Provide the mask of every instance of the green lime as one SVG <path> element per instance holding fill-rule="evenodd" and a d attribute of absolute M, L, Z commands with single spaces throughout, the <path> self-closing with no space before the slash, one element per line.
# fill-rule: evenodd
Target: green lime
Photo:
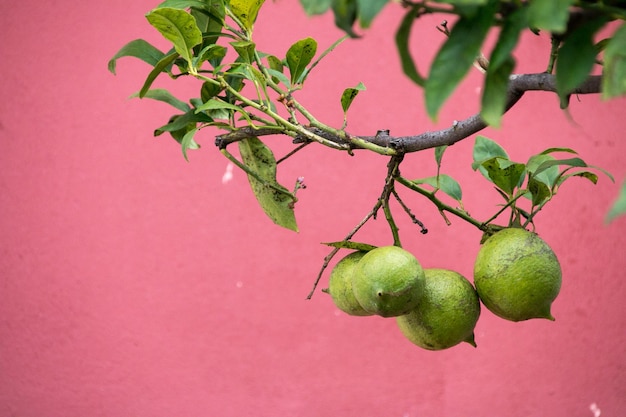
<path fill-rule="evenodd" d="M 429 350 L 440 350 L 449 348 L 465 341 L 475 347 L 474 334 L 474 329 L 480 314 L 480 302 L 476 291 L 470 282 L 460 274 L 454 271 L 443 269 L 425 269 L 425 284 L 423 298 L 417 306 L 407 314 L 396 318 L 398 325 L 404 336 L 416 345 Z"/>
<path fill-rule="evenodd" d="M 352 279 L 353 273 L 360 259 L 364 256 L 366 252 L 357 251 L 349 254 L 340 260 L 333 269 L 330 275 L 328 292 L 331 296 L 335 306 L 349 315 L 360 316 L 368 316 L 373 314 L 364 310 L 355 298 L 352 287 Z"/>
<path fill-rule="evenodd" d="M 405 314 L 416 306 L 420 300 L 424 284 L 424 272 L 418 260 L 409 252 L 397 246 L 379 247 L 368 252 L 361 258 L 353 275 L 352 284 L 355 297 L 365 311 L 385 317 L 391 317 Z"/>
<path fill-rule="evenodd" d="M 507 320 L 518 321 L 539 318 L 554 319 L 551 313 L 551 305 L 560 291 L 562 276 L 561 270 L 557 257 L 547 243 L 536 234 L 520 228 L 508 228 L 500 231 L 487 239 L 482 245 L 475 260 L 474 273 L 474 283 L 480 298 L 485 306 L 495 314 Z"/>

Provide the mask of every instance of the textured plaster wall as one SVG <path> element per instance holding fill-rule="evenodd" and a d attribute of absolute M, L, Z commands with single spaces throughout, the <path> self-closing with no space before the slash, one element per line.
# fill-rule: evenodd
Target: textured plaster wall
<path fill-rule="evenodd" d="M 568 182 L 537 220 L 537 229 L 561 259 L 565 283 L 552 311 L 557 321 L 503 322 L 484 309 L 476 330 L 477 350 L 465 344 L 443 352 L 425 352 L 405 341 L 391 320 L 347 317 L 337 311 L 326 294 L 318 292 L 310 302 L 305 300 L 327 250 L 319 242 L 339 240 L 367 213 L 379 194 L 387 161 L 360 151 L 354 158 L 314 146 L 280 166 L 282 180 L 288 183 L 303 175 L 309 188 L 301 192 L 297 213 L 301 231 L 298 235 L 273 226 L 260 211 L 241 172 L 234 170 L 231 181 L 222 182 L 228 164 L 212 146 L 215 131 L 204 130 L 198 139 L 204 147 L 185 162 L 176 143 L 164 136 L 155 140 L 150 132 L 165 122 L 172 111 L 162 103 L 126 99 L 142 85 L 149 68 L 133 59 L 119 61 L 117 78 L 106 71 L 107 60 L 127 41 L 141 36 L 164 48 L 168 47 L 142 16 L 159 2 L 114 0 L 107 2 L 22 2 L 0 5 L 1 50 L 0 117 L 0 417 L 241 416 L 507 416 L 589 417 L 622 415 L 626 409 L 626 291 L 625 276 L 626 216 L 607 226 L 602 221 L 619 188 L 602 176 L 597 187 L 582 179 Z M 424 116 L 422 95 L 401 75 L 391 38 L 401 13 L 398 7 L 388 7 L 363 40 L 347 42 L 316 69 L 300 99 L 322 120 L 339 126 L 341 118 L 340 91 L 363 81 L 368 89 L 357 98 L 350 116 L 350 132 L 369 134 L 386 127 L 394 134 L 408 134 L 445 126 L 476 111 L 481 77 L 473 72 L 443 112 L 437 126 Z M 502 130 L 484 132 L 503 143 L 513 159 L 522 160 L 550 146 L 574 147 L 585 160 L 610 170 L 621 183 L 626 175 L 626 101 L 603 102 L 592 96 L 573 98 L 569 116 L 560 111 L 555 96 L 533 92 L 508 114 Z M 426 236 L 398 214 L 404 244 L 427 267 L 450 267 L 470 277 L 480 234 L 455 218 L 449 228 L 427 202 L 407 194 L 406 200 L 430 231 Z M 258 48 L 282 55 L 291 43 L 308 35 L 318 38 L 321 50 L 340 36 L 329 16 L 308 20 L 294 1 L 267 2 L 256 29 Z M 500 200 L 470 168 L 472 139 L 448 149 L 443 170 L 462 181 L 465 206 L 477 217 L 487 217 Z M 545 66 L 546 37 L 527 37 L 518 54 L 522 71 L 541 71 Z M 441 39 L 433 19 L 415 34 L 416 53 L 423 68 Z M 432 152 L 407 157 L 403 173 L 414 178 L 434 174 Z M 368 226 L 357 239 L 377 244 L 391 243 L 383 220 Z M 284 139 L 267 139 L 282 155 L 289 147 Z M 183 83 L 178 91 L 197 94 L 195 83 Z"/>

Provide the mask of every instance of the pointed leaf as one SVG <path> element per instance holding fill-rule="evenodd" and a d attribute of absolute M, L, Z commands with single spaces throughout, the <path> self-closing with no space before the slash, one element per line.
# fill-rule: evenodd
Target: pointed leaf
<path fill-rule="evenodd" d="M 406 13 L 396 33 L 395 40 L 404 74 L 416 84 L 420 86 L 424 86 L 426 80 L 419 73 L 416 66 L 409 49 L 409 42 L 411 29 L 415 21 L 420 8 L 416 7 L 413 7 Z"/>
<path fill-rule="evenodd" d="M 566 29 L 569 16 L 569 8 L 574 4 L 575 0 L 534 0 L 529 3 L 529 23 L 531 27 L 549 32 L 559 33 L 563 33 Z"/>
<path fill-rule="evenodd" d="M 488 138 L 479 135 L 476 138 L 473 150 L 473 162 L 471 166 L 473 170 L 479 169 L 482 175 L 489 180 L 491 180 L 485 168 L 481 164 L 485 161 L 497 157 L 508 159 L 508 155 L 502 147 L 494 141 Z"/>
<path fill-rule="evenodd" d="M 174 52 L 170 54 L 165 56 L 156 64 L 147 77 L 139 93 L 139 97 L 141 98 L 147 93 L 155 79 L 163 72 L 168 72 L 171 68 L 174 62 L 179 56 L 178 52 Z"/>
<path fill-rule="evenodd" d="M 477 13 L 470 16 L 462 16 L 453 27 L 448 38 L 437 54 L 431 66 L 428 78 L 425 85 L 425 98 L 428 115 L 435 120 L 441 107 L 467 73 L 478 55 L 483 42 L 493 22 L 498 2 L 490 1 L 487 5 L 481 6 Z"/>
<path fill-rule="evenodd" d="M 197 56 L 193 58 L 193 65 L 198 69 L 204 62 L 208 61 L 214 68 L 219 66 L 226 55 L 227 49 L 220 45 L 212 44 L 207 46 L 200 51 Z"/>
<path fill-rule="evenodd" d="M 159 50 L 144 40 L 142 39 L 136 39 L 123 46 L 108 62 L 108 68 L 111 73 L 116 74 L 116 63 L 119 58 L 130 56 L 140 59 L 149 64 L 154 66 L 164 57 L 164 53 Z"/>
<path fill-rule="evenodd" d="M 508 92 L 509 78 L 515 66 L 514 60 L 511 56 L 506 62 L 495 68 L 490 65 L 485 78 L 485 85 L 481 105 L 481 118 L 488 124 L 495 127 L 500 127 L 501 119 L 505 111 Z"/>
<path fill-rule="evenodd" d="M 353 30 L 353 25 L 357 18 L 357 5 L 356 0 L 333 0 L 331 7 L 333 11 L 335 19 L 335 25 L 346 32 L 350 37 L 359 37 Z"/>
<path fill-rule="evenodd" d="M 243 25 L 243 29 L 249 31 L 252 29 L 257 17 L 258 13 L 264 2 L 264 0 L 230 0 L 230 9 L 232 12 Z"/>
<path fill-rule="evenodd" d="M 158 136 L 166 132 L 173 132 L 180 131 L 184 129 L 190 125 L 194 128 L 197 123 L 209 123 L 213 121 L 210 117 L 203 113 L 196 113 L 193 109 L 188 112 L 184 114 L 180 115 L 175 115 L 171 117 L 167 125 L 162 126 L 154 131 L 154 136 Z M 189 130 L 188 128 L 185 132 Z M 175 139 L 179 139 L 175 137 Z"/>
<path fill-rule="evenodd" d="M 233 47 L 241 59 L 241 61 L 249 64 L 255 61 L 255 43 L 248 41 L 236 41 L 229 44 Z"/>
<path fill-rule="evenodd" d="M 528 23 L 527 8 L 520 8 L 506 17 L 499 35 L 498 40 L 490 56 L 489 63 L 489 68 L 495 68 L 507 63 L 511 56 L 512 51 L 513 51 L 518 43 L 521 32 L 526 28 Z"/>
<path fill-rule="evenodd" d="M 303 7 L 305 11 L 308 15 L 316 15 L 325 13 L 331 6 L 332 0 L 300 0 L 300 2 Z"/>
<path fill-rule="evenodd" d="M 549 154 L 541 153 L 530 157 L 526 165 L 526 169 L 529 174 L 531 179 L 543 183 L 551 189 L 555 183 L 559 175 L 559 170 L 557 165 L 553 166 L 538 173 L 535 173 L 537 169 L 543 162 L 555 160 L 555 158 Z"/>
<path fill-rule="evenodd" d="M 493 183 L 510 196 L 512 196 L 515 188 L 519 186 L 523 180 L 525 173 L 525 165 L 520 163 L 515 163 L 503 158 L 497 157 L 486 161 L 481 164 L 486 170 L 489 177 Z"/>
<path fill-rule="evenodd" d="M 192 150 L 199 149 L 200 147 L 193 138 L 198 130 L 198 127 L 190 130 L 183 136 L 181 141 L 182 151 L 184 157 L 188 162 L 187 150 L 192 149 Z"/>
<path fill-rule="evenodd" d="M 260 205 L 266 214 L 274 223 L 291 230 L 298 231 L 294 213 L 293 206 L 295 199 L 291 193 L 285 188 L 276 182 L 276 161 L 273 154 L 270 149 L 263 144 L 258 138 L 248 138 L 239 142 L 239 148 L 242 159 L 245 165 L 264 181 L 261 181 L 248 173 L 248 178 L 252 189 Z"/>
<path fill-rule="evenodd" d="M 200 106 L 197 107 L 195 111 L 198 113 L 205 111 L 210 112 L 214 110 L 227 110 L 239 112 L 247 120 L 252 123 L 251 119 L 247 113 L 242 107 L 231 104 L 219 99 L 211 99 Z M 219 118 L 228 118 L 226 116 Z"/>
<path fill-rule="evenodd" d="M 549 148 L 540 153 L 543 155 L 548 154 L 556 152 L 564 152 L 576 154 L 578 153 L 574 150 L 570 148 L 556 147 L 552 147 L 554 148 Z"/>
<path fill-rule="evenodd" d="M 532 205 L 537 206 L 541 204 L 552 196 L 551 187 L 546 184 L 542 181 L 540 181 L 536 178 L 531 176 L 528 183 L 528 190 L 531 194 Z"/>
<path fill-rule="evenodd" d="M 441 174 L 438 176 L 434 176 L 411 181 L 416 184 L 428 184 L 436 190 L 440 190 L 457 201 L 461 201 L 462 197 L 462 191 L 459 183 L 455 179 L 450 176 L 446 174 Z"/>
<path fill-rule="evenodd" d="M 626 94 L 626 22 L 623 22 L 616 31 L 608 44 L 604 53 L 604 60 L 602 84 L 602 98 L 608 99 Z"/>
<path fill-rule="evenodd" d="M 183 10 L 171 8 L 162 8 L 151 11 L 146 17 L 150 24 L 154 27 L 167 39 L 171 42 L 178 53 L 192 66 L 192 60 L 191 49 L 202 42 L 202 34 L 200 30 L 197 26 L 196 21 L 190 14 Z"/>
<path fill-rule="evenodd" d="M 361 81 L 356 87 L 350 88 L 345 89 L 341 97 L 341 103 L 344 113 L 346 113 L 353 101 L 360 91 L 366 90 L 365 86 Z"/>
<path fill-rule="evenodd" d="M 286 62 L 290 72 L 290 80 L 292 84 L 296 84 L 300 82 L 300 78 L 304 71 L 315 55 L 317 48 L 317 43 L 314 39 L 309 37 L 298 41 L 291 46 L 287 52 L 286 57 Z"/>
<path fill-rule="evenodd" d="M 168 90 L 162 89 L 153 89 L 147 91 L 143 96 L 144 98 L 148 98 L 167 103 L 181 111 L 186 112 L 190 110 L 190 106 L 186 103 L 178 99 L 171 94 Z M 139 91 L 129 97 L 132 98 L 139 97 Z"/>
<path fill-rule="evenodd" d="M 594 45 L 594 34 L 606 23 L 606 19 L 602 17 L 594 19 L 581 25 L 567 37 L 558 52 L 558 57 L 556 63 L 556 77 L 557 91 L 562 98 L 573 92 L 587 77 L 590 73 L 596 61 L 597 51 Z"/>
<path fill-rule="evenodd" d="M 357 0 L 359 22 L 362 28 L 368 28 L 375 17 L 379 14 L 383 7 L 387 4 L 389 0 Z"/>
<path fill-rule="evenodd" d="M 540 164 L 535 170 L 535 175 L 536 175 L 549 168 L 555 166 L 565 165 L 569 167 L 587 167 L 587 165 L 582 159 L 578 158 L 571 158 L 569 159 L 561 159 L 559 160 L 555 159 L 546 161 Z"/>
<path fill-rule="evenodd" d="M 442 161 L 443 155 L 448 146 L 447 145 L 443 145 L 435 148 L 435 158 L 438 170 L 439 170 Z"/>
<path fill-rule="evenodd" d="M 327 242 L 322 244 L 333 247 L 343 249 L 349 249 L 367 252 L 376 248 L 376 246 L 365 243 L 349 241 L 339 241 L 337 242 Z"/>
<path fill-rule="evenodd" d="M 626 181 L 624 181 L 621 188 L 620 192 L 617 198 L 611 207 L 608 213 L 607 213 L 605 221 L 608 223 L 614 220 L 617 216 L 622 215 L 626 213 Z"/>

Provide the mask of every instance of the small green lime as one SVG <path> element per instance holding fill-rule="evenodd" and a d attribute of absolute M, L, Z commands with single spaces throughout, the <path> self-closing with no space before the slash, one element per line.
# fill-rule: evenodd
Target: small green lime
<path fill-rule="evenodd" d="M 420 300 L 424 284 L 424 272 L 418 260 L 409 252 L 399 247 L 393 246 L 387 246 L 374 249 L 368 252 L 361 258 L 353 275 L 352 284 L 355 297 L 365 311 L 385 317 L 391 317 L 405 314 L 416 306 Z"/>
<path fill-rule="evenodd" d="M 418 306 L 407 314 L 396 318 L 399 327 L 405 337 L 418 346 L 430 350 L 440 350 L 449 348 L 465 341 L 475 347 L 474 334 L 474 329 L 480 314 L 480 302 L 476 291 L 470 282 L 460 274 L 454 271 L 442 269 L 425 269 L 424 295 Z"/>
<path fill-rule="evenodd" d="M 518 321 L 539 318 L 554 319 L 551 313 L 551 305 L 560 291 L 562 276 L 560 265 L 556 256 L 548 244 L 536 234 L 520 228 L 508 228 L 497 232 L 483 243 L 475 260 L 474 273 L 474 282 L 480 298 L 485 306 L 495 314 L 507 320 Z"/>
<path fill-rule="evenodd" d="M 364 256 L 366 252 L 357 251 L 349 254 L 340 260 L 333 269 L 330 275 L 328 292 L 331 296 L 335 306 L 349 315 L 358 316 L 368 316 L 373 314 L 364 310 L 355 298 L 352 287 L 352 278 L 354 270 L 360 259 Z"/>

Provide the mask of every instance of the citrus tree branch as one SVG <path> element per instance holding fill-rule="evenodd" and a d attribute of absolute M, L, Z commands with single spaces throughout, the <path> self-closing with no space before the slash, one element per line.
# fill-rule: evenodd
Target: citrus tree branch
<path fill-rule="evenodd" d="M 299 126 L 299 132 L 282 132 L 293 137 L 294 143 L 305 143 L 311 141 L 311 136 L 323 138 L 323 142 L 335 144 L 334 148 L 345 149 L 369 149 L 381 154 L 393 156 L 397 154 L 410 153 L 446 145 L 452 145 L 480 131 L 488 126 L 478 113 L 465 119 L 454 122 L 449 128 L 407 136 L 391 136 L 388 131 L 382 130 L 371 136 L 361 136 L 351 135 L 346 132 L 339 132 L 332 129 L 322 129 L 318 126 Z M 555 75 L 547 73 L 536 73 L 534 74 L 519 74 L 510 76 L 505 112 L 514 107 L 527 91 L 536 91 L 557 92 Z M 243 127 L 234 131 L 217 136 L 215 143 L 219 148 L 224 148 L 230 144 L 248 137 L 257 137 L 277 134 L 276 129 Z M 591 76 L 571 93 L 572 95 L 601 93 L 601 76 Z"/>

